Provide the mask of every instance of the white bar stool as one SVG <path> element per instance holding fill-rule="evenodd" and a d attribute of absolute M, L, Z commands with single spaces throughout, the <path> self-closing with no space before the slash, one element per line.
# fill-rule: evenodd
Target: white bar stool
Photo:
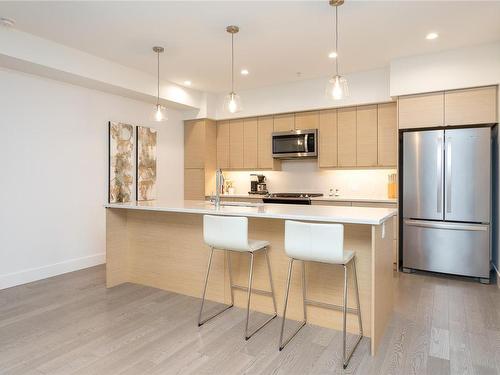
<path fill-rule="evenodd" d="M 277 316 L 277 310 L 268 253 L 268 247 L 270 243 L 268 241 L 248 239 L 248 219 L 245 217 L 236 217 L 204 215 L 203 221 L 204 227 L 204 242 L 211 247 L 208 263 L 198 321 L 199 326 L 230 308 L 234 306 L 234 298 L 233 289 L 237 289 L 247 291 L 247 304 L 245 334 L 245 340 L 247 340 Z M 231 295 L 231 304 L 220 311 L 209 317 L 202 320 L 202 315 L 213 254 L 214 250 L 221 250 L 226 252 L 227 256 L 229 278 Z M 252 332 L 248 334 L 248 329 L 251 295 L 252 292 L 273 297 L 274 314 L 261 325 Z M 233 284 L 231 269 L 231 260 L 230 256 L 231 252 L 244 252 L 250 254 L 250 263 L 248 287 Z M 254 254 L 262 250 L 265 255 L 268 271 L 271 291 L 268 291 L 252 288 L 254 260 Z"/>
<path fill-rule="evenodd" d="M 343 368 L 346 368 L 352 355 L 363 335 L 356 270 L 355 255 L 354 251 L 344 251 L 343 246 L 344 227 L 340 224 L 316 224 L 292 221 L 286 220 L 285 225 L 285 252 L 290 257 L 285 295 L 283 318 L 280 336 L 280 343 L 279 350 L 281 351 L 306 323 L 307 319 L 306 305 L 311 305 L 343 311 Z M 342 306 L 315 301 L 307 299 L 306 292 L 307 288 L 306 283 L 305 261 L 310 261 L 340 265 L 344 267 L 343 305 Z M 302 260 L 302 279 L 304 319 L 294 333 L 283 343 L 283 337 L 292 270 L 294 260 Z M 352 349 L 347 354 L 346 347 L 346 312 L 358 314 L 359 334 Z M 348 266 L 352 267 L 357 309 L 347 308 L 347 280 L 348 276 L 347 271 Z"/>

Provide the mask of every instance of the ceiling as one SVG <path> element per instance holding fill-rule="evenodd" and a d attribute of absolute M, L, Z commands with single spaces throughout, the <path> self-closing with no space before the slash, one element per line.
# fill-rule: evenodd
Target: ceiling
<path fill-rule="evenodd" d="M 193 88 L 213 92 L 224 92 L 230 89 L 230 36 L 225 31 L 226 25 L 235 24 L 240 26 L 240 33 L 235 36 L 236 90 L 247 89 L 324 76 L 333 73 L 333 61 L 326 56 L 333 48 L 333 9 L 326 0 L 318 1 L 256 1 L 100 2 L 0 2 L 0 16 L 16 19 L 16 28 L 119 63 L 152 74 L 156 74 L 156 58 L 150 47 L 161 44 L 165 49 L 161 64 L 162 78 L 181 84 L 186 80 L 192 81 Z M 391 59 L 500 40 L 500 1 L 479 2 L 443 1 L 348 1 L 339 9 L 340 25 L 339 60 L 341 72 L 348 73 L 386 67 Z M 425 40 L 425 35 L 432 31 L 438 32 L 441 37 L 432 41 Z M 240 68 L 247 68 L 251 73 L 247 76 L 240 76 Z"/>

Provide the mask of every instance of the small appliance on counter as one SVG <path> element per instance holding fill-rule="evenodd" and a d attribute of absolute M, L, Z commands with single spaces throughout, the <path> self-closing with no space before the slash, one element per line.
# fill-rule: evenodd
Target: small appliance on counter
<path fill-rule="evenodd" d="M 249 194 L 267 195 L 268 193 L 267 189 L 266 178 L 264 175 L 256 174 L 251 174 L 251 188 L 249 192 Z"/>

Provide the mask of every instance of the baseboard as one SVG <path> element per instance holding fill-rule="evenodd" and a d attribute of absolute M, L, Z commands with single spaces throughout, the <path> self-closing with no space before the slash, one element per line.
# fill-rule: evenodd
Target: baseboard
<path fill-rule="evenodd" d="M 36 268 L 27 269 L 22 271 L 1 275 L 0 276 L 0 290 L 11 287 L 31 282 L 66 273 L 94 266 L 105 263 L 105 252 L 93 255 L 69 260 Z"/>
<path fill-rule="evenodd" d="M 496 266 L 492 262 L 493 269 L 494 269 L 496 273 L 496 277 L 497 287 L 500 288 L 500 273 Z"/>

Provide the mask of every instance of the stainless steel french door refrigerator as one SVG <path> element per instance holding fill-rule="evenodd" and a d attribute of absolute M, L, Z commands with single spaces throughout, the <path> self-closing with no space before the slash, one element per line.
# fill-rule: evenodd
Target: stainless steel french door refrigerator
<path fill-rule="evenodd" d="M 490 224 L 491 220 L 491 127 L 442 130 L 412 131 L 403 133 L 403 220 L 403 270 L 416 269 L 444 273 L 477 277 L 483 282 L 489 282 L 491 250 Z"/>

